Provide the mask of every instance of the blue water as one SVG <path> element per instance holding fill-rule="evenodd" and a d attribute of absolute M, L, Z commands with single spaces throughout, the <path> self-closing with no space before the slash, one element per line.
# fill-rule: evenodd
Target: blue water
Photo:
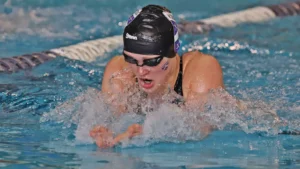
<path fill-rule="evenodd" d="M 91 124 L 97 124 L 106 113 L 92 89 L 99 90 L 104 67 L 102 65 L 107 59 L 120 52 L 120 50 L 107 54 L 108 58 L 89 63 L 67 59 L 61 57 L 30 70 L 9 74 L 0 74 L 0 167 L 9 168 L 123 168 L 283 168 L 300 168 L 300 136 L 271 134 L 270 127 L 259 114 L 274 110 L 287 122 L 287 129 L 300 130 L 300 55 L 298 34 L 300 29 L 299 16 L 285 18 L 281 18 L 258 24 L 243 24 L 234 28 L 222 29 L 203 35 L 182 35 L 181 54 L 189 49 L 197 49 L 214 56 L 219 60 L 224 72 L 224 81 L 228 92 L 237 98 L 247 101 L 251 107 L 249 113 L 258 121 L 244 120 L 242 116 L 225 106 L 210 112 L 216 115 L 226 115 L 230 118 L 218 122 L 221 130 L 215 131 L 204 140 L 175 138 L 187 128 L 178 117 L 172 124 L 158 129 L 163 132 L 154 132 L 157 136 L 153 143 L 138 140 L 110 149 L 100 150 L 85 136 Z M 6 57 L 45 50 L 73 44 L 82 41 L 122 34 L 122 24 L 133 11 L 149 3 L 155 3 L 167 6 L 172 10 L 176 19 L 194 20 L 243 9 L 259 5 L 274 4 L 288 1 L 284 0 L 264 0 L 242 1 L 236 0 L 186 1 L 181 0 L 171 1 L 125 1 L 121 0 L 109 1 L 104 0 L 90 1 L 68 0 L 63 1 L 19 0 L 0 0 L 0 57 Z M 175 137 L 158 135 L 167 131 L 167 127 L 175 127 Z M 157 112 L 166 115 L 162 120 L 168 121 L 167 115 L 172 114 L 171 109 L 167 107 Z M 154 116 L 146 122 L 150 125 L 158 123 Z M 137 117 L 123 117 L 130 121 Z M 192 133 L 188 138 L 195 138 Z"/>

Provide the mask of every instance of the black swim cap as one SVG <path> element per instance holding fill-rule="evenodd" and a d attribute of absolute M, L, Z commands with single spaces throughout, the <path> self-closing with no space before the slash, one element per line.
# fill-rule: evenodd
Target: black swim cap
<path fill-rule="evenodd" d="M 123 34 L 124 50 L 134 53 L 149 55 L 162 55 L 166 57 L 174 57 L 180 46 L 178 36 L 178 32 L 177 25 L 175 21 L 172 16 L 171 12 L 166 8 L 161 6 L 155 5 L 149 5 L 144 7 L 136 12 L 129 18 Z"/>

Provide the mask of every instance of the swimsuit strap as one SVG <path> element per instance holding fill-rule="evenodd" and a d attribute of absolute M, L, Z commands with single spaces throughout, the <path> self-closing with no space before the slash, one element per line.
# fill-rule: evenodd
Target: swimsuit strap
<path fill-rule="evenodd" d="M 174 91 L 178 94 L 182 96 L 183 96 L 182 85 L 182 74 L 183 68 L 182 57 L 180 57 L 180 68 L 177 78 L 174 88 Z"/>

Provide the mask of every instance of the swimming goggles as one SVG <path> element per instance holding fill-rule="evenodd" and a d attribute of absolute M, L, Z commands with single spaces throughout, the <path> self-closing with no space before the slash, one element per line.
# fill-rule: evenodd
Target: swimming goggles
<path fill-rule="evenodd" d="M 153 67 L 158 65 L 162 61 L 164 56 L 161 55 L 157 57 L 149 59 L 145 59 L 143 60 L 143 64 L 139 65 L 137 60 L 132 57 L 129 56 L 123 52 L 124 58 L 126 62 L 133 64 L 135 64 L 140 67 L 145 66 L 143 65 Z"/>

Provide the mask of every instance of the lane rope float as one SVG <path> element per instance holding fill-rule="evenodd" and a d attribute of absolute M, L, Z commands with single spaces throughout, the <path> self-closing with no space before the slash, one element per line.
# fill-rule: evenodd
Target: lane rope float
<path fill-rule="evenodd" d="M 46 62 L 55 58 L 58 56 L 61 56 L 76 60 L 81 60 L 86 62 L 90 62 L 94 61 L 98 57 L 104 57 L 103 55 L 116 49 L 122 46 L 122 36 L 120 35 L 88 41 L 83 42 L 73 45 L 50 50 L 36 53 L 29 54 L 25 54 L 20 56 L 15 56 L 7 58 L 0 58 L 0 72 L 9 73 L 19 71 L 17 70 L 31 69 L 36 66 Z M 296 15 L 300 15 L 300 1 L 295 1 L 297 2 L 292 2 L 274 5 L 264 6 L 260 6 L 248 9 L 230 13 L 216 16 L 209 18 L 196 21 L 183 21 L 178 24 L 178 28 L 180 33 L 185 33 L 200 34 L 212 31 L 216 27 L 227 28 L 234 27 L 240 24 L 245 23 L 256 23 L 263 22 L 279 17 L 283 17 Z"/>

